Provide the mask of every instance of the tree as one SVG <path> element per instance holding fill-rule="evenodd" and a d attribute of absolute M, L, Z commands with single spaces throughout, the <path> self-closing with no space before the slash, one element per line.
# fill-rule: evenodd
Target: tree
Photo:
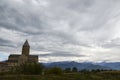
<path fill-rule="evenodd" d="M 72 70 L 72 72 L 77 72 L 79 70 L 75 67 L 73 67 Z"/>

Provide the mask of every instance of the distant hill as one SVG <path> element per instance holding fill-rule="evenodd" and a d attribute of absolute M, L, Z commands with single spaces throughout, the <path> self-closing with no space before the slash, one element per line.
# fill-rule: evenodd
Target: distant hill
<path fill-rule="evenodd" d="M 120 70 L 120 62 L 104 62 L 100 63 L 97 63 L 97 65 L 110 67 L 111 68 L 116 70 Z"/>
<path fill-rule="evenodd" d="M 113 69 L 107 66 L 103 66 L 97 65 L 92 64 L 92 65 L 85 68 L 87 70 L 97 70 L 95 69 L 104 70 L 109 70 Z"/>
<path fill-rule="evenodd" d="M 59 67 L 63 69 L 67 68 L 71 68 L 75 67 L 79 70 L 84 70 L 82 69 L 91 70 L 95 69 L 93 70 L 100 69 L 106 70 L 113 69 L 107 66 L 96 64 L 88 62 L 79 63 L 77 62 L 73 62 L 75 61 L 70 62 L 64 61 L 66 62 L 59 62 L 47 63 L 43 63 L 45 66 L 49 68 L 54 67 Z"/>

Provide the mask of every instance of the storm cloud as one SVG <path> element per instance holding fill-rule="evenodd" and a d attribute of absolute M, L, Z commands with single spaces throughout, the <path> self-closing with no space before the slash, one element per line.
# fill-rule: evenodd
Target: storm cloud
<path fill-rule="evenodd" d="M 118 0 L 1 0 L 0 5 L 0 55 L 7 54 L 11 54 L 13 53 L 20 54 L 22 45 L 26 39 L 29 41 L 31 48 L 31 54 L 38 54 L 39 56 L 39 61 L 43 61 L 44 62 L 64 60 L 76 61 L 80 62 L 81 61 L 91 61 L 95 62 L 104 61 L 120 61 L 118 57 L 119 55 L 120 57 L 120 26 L 120 1 Z"/>

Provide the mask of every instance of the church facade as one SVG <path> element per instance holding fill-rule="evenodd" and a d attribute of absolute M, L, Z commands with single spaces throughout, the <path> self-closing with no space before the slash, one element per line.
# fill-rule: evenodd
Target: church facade
<path fill-rule="evenodd" d="M 10 54 L 7 61 L 5 62 L 0 63 L 0 72 L 2 68 L 3 69 L 4 67 L 8 68 L 6 67 L 12 67 L 25 63 L 38 63 L 38 56 L 36 55 L 32 55 L 28 54 L 30 53 L 30 46 L 27 40 L 26 40 L 22 47 L 22 51 L 21 55 L 14 54 Z"/>

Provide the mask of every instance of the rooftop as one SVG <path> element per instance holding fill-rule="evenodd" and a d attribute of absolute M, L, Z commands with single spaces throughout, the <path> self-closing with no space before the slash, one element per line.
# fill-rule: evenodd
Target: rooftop
<path fill-rule="evenodd" d="M 29 44 L 27 40 L 26 40 L 23 46 L 29 46 Z"/>

